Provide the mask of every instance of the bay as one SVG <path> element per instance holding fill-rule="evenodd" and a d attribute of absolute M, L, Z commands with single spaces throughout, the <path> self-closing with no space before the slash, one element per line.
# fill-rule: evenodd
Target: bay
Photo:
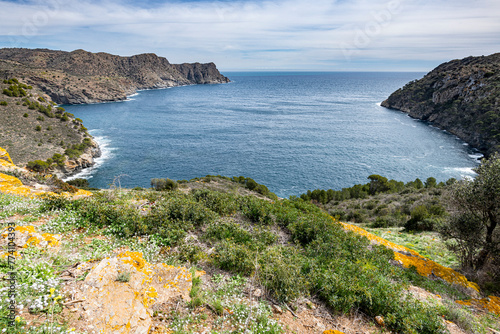
<path fill-rule="evenodd" d="M 66 110 L 81 119 L 102 147 L 103 156 L 94 167 L 76 176 L 88 178 L 92 187 L 108 188 L 112 184 L 123 187 L 149 187 L 151 178 L 189 179 L 206 175 L 247 176 L 265 185 L 279 196 L 299 195 L 309 189 L 339 189 L 366 182 L 369 175 L 376 174 L 405 182 L 419 178 L 435 177 L 438 181 L 473 176 L 472 168 L 477 166 L 479 154 L 454 136 L 420 121 L 409 118 L 405 113 L 380 107 L 380 102 L 408 82 L 422 77 L 425 73 L 375 72 L 224 72 L 233 81 L 227 84 L 186 86 L 167 89 L 141 91 L 122 102 L 64 106 Z"/>

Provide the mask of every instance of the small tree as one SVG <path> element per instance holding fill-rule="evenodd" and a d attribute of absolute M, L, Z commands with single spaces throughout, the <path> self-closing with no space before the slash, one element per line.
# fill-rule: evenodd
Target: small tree
<path fill-rule="evenodd" d="M 391 190 L 391 184 L 389 183 L 387 178 L 379 175 L 373 174 L 368 177 L 369 181 L 370 179 L 369 188 L 369 192 L 372 196 L 373 195 L 377 193 L 386 192 L 390 190 Z"/>
<path fill-rule="evenodd" d="M 478 174 L 474 180 L 464 180 L 454 183 L 452 187 L 450 202 L 453 211 L 451 216 L 441 229 L 441 235 L 446 239 L 454 239 L 449 248 L 459 256 L 462 266 L 467 269 L 472 269 L 477 272 L 484 268 L 488 264 L 493 264 L 497 270 L 500 266 L 500 232 L 498 226 L 500 222 L 500 154 L 495 154 L 489 159 L 485 161 L 474 171 Z"/>

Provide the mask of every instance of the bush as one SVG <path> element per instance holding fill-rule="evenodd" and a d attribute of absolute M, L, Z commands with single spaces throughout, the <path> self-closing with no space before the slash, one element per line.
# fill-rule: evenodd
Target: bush
<path fill-rule="evenodd" d="M 170 179 L 165 179 L 153 178 L 151 181 L 151 185 L 155 190 L 159 191 L 168 190 L 168 191 L 177 189 L 179 184 L 175 181 Z"/>
<path fill-rule="evenodd" d="M 78 188 L 89 188 L 89 183 L 87 179 L 79 178 L 75 178 L 77 179 L 74 179 L 66 182 L 69 184 Z"/>
<path fill-rule="evenodd" d="M 41 131 L 41 129 L 42 129 L 40 125 L 38 125 L 35 127 L 35 131 Z"/>
<path fill-rule="evenodd" d="M 41 172 L 41 173 L 45 172 L 49 169 L 50 165 L 45 161 L 39 160 L 34 160 L 36 161 L 32 161 L 28 162 L 27 167 L 32 170 L 36 172 Z"/>
<path fill-rule="evenodd" d="M 8 104 L 6 101 L 0 101 L 0 105 L 5 106 L 9 105 Z"/>

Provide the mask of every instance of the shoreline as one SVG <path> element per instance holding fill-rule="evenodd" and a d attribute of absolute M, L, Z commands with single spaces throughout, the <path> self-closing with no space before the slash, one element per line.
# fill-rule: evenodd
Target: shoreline
<path fill-rule="evenodd" d="M 105 136 L 92 136 L 98 147 L 100 154 L 96 156 L 93 156 L 93 164 L 90 166 L 82 168 L 73 173 L 69 175 L 64 176 L 61 180 L 65 182 L 80 178 L 89 179 L 93 177 L 93 173 L 106 161 L 111 157 L 111 152 L 114 150 L 108 146 L 110 142 Z M 94 129 L 89 131 L 95 131 Z"/>
<path fill-rule="evenodd" d="M 472 149 L 475 150 L 483 156 L 480 158 L 474 158 L 479 161 L 484 158 L 488 158 L 488 152 L 483 150 L 482 150 L 468 141 L 466 139 L 444 127 L 434 122 L 429 121 L 421 119 L 417 117 L 412 116 L 409 112 L 390 106 L 383 104 L 388 100 L 385 100 L 382 102 L 376 104 L 387 109 L 396 111 L 405 114 L 412 119 L 422 122 L 427 125 L 434 128 L 441 130 L 449 134 L 454 136 L 460 140 Z"/>

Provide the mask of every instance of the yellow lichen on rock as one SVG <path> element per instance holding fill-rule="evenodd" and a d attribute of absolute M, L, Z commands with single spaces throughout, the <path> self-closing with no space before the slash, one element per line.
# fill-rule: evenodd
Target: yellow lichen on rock
<path fill-rule="evenodd" d="M 492 296 L 491 296 L 481 299 L 474 299 L 463 301 L 455 301 L 458 303 L 462 305 L 468 306 L 472 306 L 476 308 L 489 310 L 488 311 L 497 315 L 500 316 L 500 297 Z"/>
<path fill-rule="evenodd" d="M 169 266 L 162 264 L 151 265 L 143 258 L 142 253 L 127 251 L 114 257 L 101 260 L 97 266 L 93 267 L 85 279 L 81 292 L 76 298 L 84 300 L 81 305 L 85 320 L 92 321 L 93 330 L 109 333 L 148 333 L 152 324 L 153 305 L 159 305 L 180 299 L 189 300 L 189 292 L 192 286 L 190 273 L 186 268 Z M 127 279 L 119 280 L 118 276 L 123 273 L 127 273 Z M 170 281 L 173 285 L 163 286 L 165 281 Z"/>
<path fill-rule="evenodd" d="M 473 289 L 478 292 L 480 291 L 479 287 L 476 283 L 468 281 L 466 277 L 450 268 L 445 267 L 431 260 L 421 257 L 413 256 L 409 256 L 396 252 L 395 253 L 395 260 L 400 262 L 405 268 L 409 268 L 412 266 L 414 266 L 419 274 L 423 276 L 428 277 L 432 274 L 450 283 L 460 285 L 464 287 Z"/>
<path fill-rule="evenodd" d="M 4 166 L 13 165 L 15 165 L 10 157 L 10 156 L 6 150 L 0 147 L 0 165 Z"/>
<path fill-rule="evenodd" d="M 30 172 L 23 168 L 14 165 L 9 155 L 6 150 L 0 147 L 0 192 L 3 193 L 17 195 L 27 197 L 41 197 L 49 195 L 52 196 L 61 196 L 71 198 L 78 198 L 92 196 L 93 194 L 88 191 L 79 189 L 76 193 L 63 192 L 60 194 L 45 190 L 46 186 L 39 186 L 40 190 L 35 187 L 31 187 L 24 185 L 17 177 L 3 173 L 1 172 L 18 172 L 24 174 L 29 174 Z"/>
<path fill-rule="evenodd" d="M 415 266 L 419 274 L 423 276 L 428 277 L 432 274 L 450 283 L 460 285 L 464 287 L 473 289 L 474 291 L 479 292 L 479 286 L 475 283 L 468 281 L 465 276 L 449 268 L 443 266 L 431 260 L 424 258 L 417 252 L 408 248 L 391 242 L 366 231 L 366 230 L 354 225 L 340 222 L 344 229 L 351 231 L 360 235 L 364 236 L 374 243 L 381 244 L 394 251 L 395 260 L 400 262 L 405 268 L 410 268 L 411 266 Z"/>
<path fill-rule="evenodd" d="M 37 232 L 34 226 L 17 226 L 14 228 L 15 240 L 14 242 L 17 248 L 37 247 L 40 248 L 56 248 L 60 245 L 61 235 L 55 234 L 45 233 L 41 234 Z M 9 231 L 6 227 L 1 233 L 2 240 L 0 241 L 0 245 L 6 245 L 9 240 Z"/>
<path fill-rule="evenodd" d="M 364 236 L 372 242 L 378 244 L 383 245 L 392 250 L 398 252 L 408 253 L 416 256 L 420 256 L 419 253 L 406 247 L 396 244 L 385 239 L 375 235 L 357 226 L 350 224 L 339 222 L 344 229 L 348 230 L 360 235 Z"/>
<path fill-rule="evenodd" d="M 345 333 L 337 330 L 326 330 L 322 333 L 325 334 L 343 334 Z"/>

